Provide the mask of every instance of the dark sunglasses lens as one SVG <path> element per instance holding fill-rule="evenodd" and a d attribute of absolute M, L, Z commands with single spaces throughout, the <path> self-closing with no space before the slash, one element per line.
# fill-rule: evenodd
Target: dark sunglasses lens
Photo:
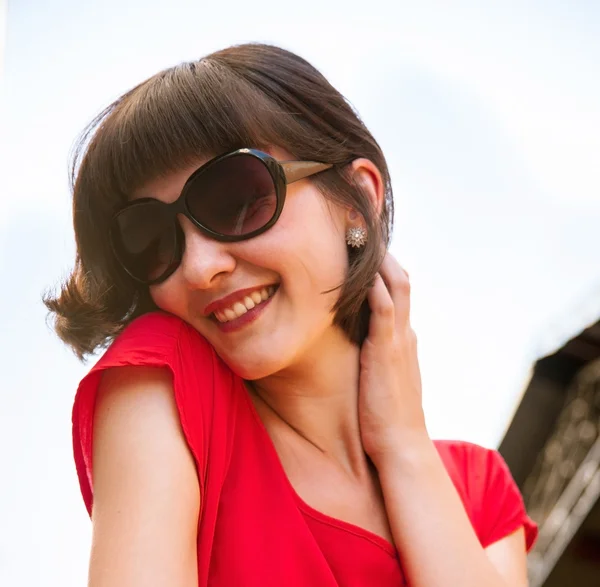
<path fill-rule="evenodd" d="M 210 166 L 188 184 L 186 199 L 190 213 L 200 224 L 217 233 L 229 236 L 243 236 L 263 228 L 274 217 L 277 206 L 276 188 L 272 177 L 266 165 L 257 157 L 245 153 L 229 157 Z"/>
<path fill-rule="evenodd" d="M 130 274 L 142 281 L 147 282 L 158 279 L 163 275 L 177 262 L 176 231 L 176 221 L 166 212 L 164 203 L 149 201 L 127 208 L 117 215 L 112 226 L 111 237 L 115 251 L 121 262 Z"/>

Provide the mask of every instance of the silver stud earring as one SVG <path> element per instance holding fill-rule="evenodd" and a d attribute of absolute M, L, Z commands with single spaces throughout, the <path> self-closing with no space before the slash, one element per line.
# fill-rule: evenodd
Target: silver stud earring
<path fill-rule="evenodd" d="M 360 227 L 351 227 L 347 230 L 346 235 L 346 241 L 348 245 L 354 248 L 360 248 L 366 244 L 367 240 L 367 232 L 365 228 L 358 226 Z"/>

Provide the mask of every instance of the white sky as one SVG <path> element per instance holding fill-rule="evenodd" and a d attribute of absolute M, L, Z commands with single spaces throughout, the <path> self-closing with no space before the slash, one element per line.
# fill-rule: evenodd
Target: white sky
<path fill-rule="evenodd" d="M 600 73 L 600 4 L 590 1 L 418 2 L 378 0 L 367 2 L 204 2 L 177 0 L 106 0 L 102 2 L 15 0 L 10 3 L 3 85 L 5 108 L 0 156 L 0 308 L 0 346 L 4 407 L 0 414 L 0 585 L 76 587 L 85 584 L 90 528 L 80 496 L 71 455 L 70 410 L 76 384 L 86 369 L 47 330 L 39 294 L 68 270 L 74 257 L 67 185 L 67 155 L 76 135 L 100 109 L 131 86 L 164 67 L 242 40 L 270 41 L 296 51 L 315 63 L 358 109 L 387 154 L 396 193 L 397 217 L 393 251 L 412 276 L 415 327 L 419 336 L 426 411 L 432 436 L 465 438 L 488 446 L 497 446 L 519 400 L 532 362 L 600 316 Z"/>

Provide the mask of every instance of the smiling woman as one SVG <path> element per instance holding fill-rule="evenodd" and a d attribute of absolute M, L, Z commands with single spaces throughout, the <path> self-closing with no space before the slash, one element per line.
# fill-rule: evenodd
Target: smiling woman
<path fill-rule="evenodd" d="M 267 45 L 242 45 L 160 72 L 110 105 L 83 134 L 73 166 L 74 223 L 78 249 L 74 271 L 57 296 L 45 299 L 56 318 L 56 331 L 82 357 L 105 344 L 107 351 L 80 384 L 73 407 L 74 453 L 82 494 L 94 525 L 89 586 L 269 585 L 471 587 L 526 584 L 525 555 L 535 539 L 536 528 L 527 515 L 515 484 L 498 453 L 458 441 L 432 441 L 425 427 L 415 336 L 410 324 L 410 287 L 407 274 L 386 251 L 391 229 L 392 193 L 386 162 L 378 144 L 343 97 L 305 60 L 284 50 Z"/>
<path fill-rule="evenodd" d="M 346 331 L 355 333 L 367 286 L 382 258 L 379 243 L 389 241 L 393 203 L 387 167 L 379 146 L 342 96 L 311 66 L 293 54 L 257 44 L 222 50 L 197 62 L 186 63 L 159 73 L 134 88 L 104 110 L 82 134 L 73 162 L 74 222 L 78 247 L 75 269 L 59 300 L 48 300 L 51 310 L 57 312 L 57 333 L 82 356 L 111 340 L 123 327 L 138 316 L 156 308 L 145 286 L 140 287 L 116 264 L 110 240 L 106 240 L 114 216 L 132 197 L 146 195 L 169 175 L 184 170 L 182 189 L 189 178 L 188 193 L 214 221 L 223 222 L 237 193 L 230 182 L 239 184 L 248 178 L 248 158 L 236 157 L 208 169 L 194 182 L 190 175 L 210 158 L 250 146 L 265 150 L 275 145 L 300 161 L 325 161 L 332 170 L 314 177 L 314 182 L 328 199 L 351 206 L 361 214 L 373 238 L 361 255 L 350 255 L 348 276 L 339 299 L 337 318 Z M 382 174 L 386 203 L 377 219 L 348 169 L 348 162 L 363 156 L 373 162 Z M 219 186 L 219 193 L 210 198 L 214 180 Z M 249 188 L 260 187 L 255 176 Z M 152 215 L 151 206 L 138 212 Z M 190 211 L 190 197 L 184 201 Z M 164 244 L 153 240 L 155 247 Z M 238 170 L 230 174 L 232 165 Z"/>

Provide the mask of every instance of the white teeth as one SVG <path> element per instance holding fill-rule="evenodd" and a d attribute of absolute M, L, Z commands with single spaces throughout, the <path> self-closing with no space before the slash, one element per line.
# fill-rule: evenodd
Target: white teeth
<path fill-rule="evenodd" d="M 235 312 L 238 317 L 246 313 L 248 310 L 244 304 L 240 302 L 236 302 L 233 307 L 233 311 Z"/>
<path fill-rule="evenodd" d="M 276 290 L 275 286 L 270 286 L 261 290 L 255 291 L 245 297 L 240 301 L 236 302 L 232 307 L 223 310 L 215 311 L 214 315 L 219 322 L 227 322 L 236 319 L 255 307 L 272 296 Z"/>

